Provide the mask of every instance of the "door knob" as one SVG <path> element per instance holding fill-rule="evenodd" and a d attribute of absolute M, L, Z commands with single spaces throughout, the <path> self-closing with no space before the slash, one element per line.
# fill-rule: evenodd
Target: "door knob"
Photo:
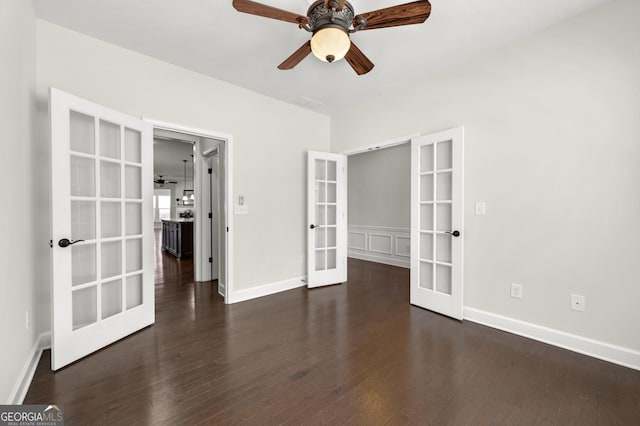
<path fill-rule="evenodd" d="M 313 224 L 311 224 L 310 227 L 310 229 L 315 229 L 317 226 Z"/>
<path fill-rule="evenodd" d="M 63 248 L 64 248 L 79 242 L 83 242 L 85 240 L 70 240 L 66 238 L 65 238 L 58 240 L 58 245 Z"/>
<path fill-rule="evenodd" d="M 461 235 L 459 231 L 457 230 L 453 230 L 455 231 L 445 231 L 446 234 L 449 234 L 453 236 L 454 237 L 459 237 Z"/>

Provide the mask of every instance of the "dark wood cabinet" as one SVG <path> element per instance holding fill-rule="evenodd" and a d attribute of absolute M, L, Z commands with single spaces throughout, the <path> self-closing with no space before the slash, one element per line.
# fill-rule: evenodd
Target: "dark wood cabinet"
<path fill-rule="evenodd" d="M 193 251 L 193 221 L 182 221 L 162 220 L 162 250 L 167 252 L 177 257 L 179 260 L 192 257 Z"/>

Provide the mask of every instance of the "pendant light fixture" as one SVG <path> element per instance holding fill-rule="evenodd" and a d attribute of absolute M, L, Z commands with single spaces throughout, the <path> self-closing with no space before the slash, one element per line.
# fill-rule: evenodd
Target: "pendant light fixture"
<path fill-rule="evenodd" d="M 194 196 L 194 189 L 193 185 L 194 173 L 194 156 L 195 155 L 191 154 L 192 176 L 192 188 L 190 196 L 190 200 L 193 201 L 194 201 L 195 197 Z"/>
<path fill-rule="evenodd" d="M 184 181 L 183 198 L 182 196 L 183 203 L 189 200 L 189 196 L 188 198 L 186 187 L 187 187 L 186 168 L 187 159 L 183 160 L 184 166 Z"/>

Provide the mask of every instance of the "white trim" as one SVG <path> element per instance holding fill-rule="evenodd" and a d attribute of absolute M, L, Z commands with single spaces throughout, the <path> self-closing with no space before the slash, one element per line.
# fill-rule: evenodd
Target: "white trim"
<path fill-rule="evenodd" d="M 349 252 L 348 257 L 351 258 L 383 264 L 405 268 L 410 268 L 410 263 L 409 259 L 396 259 L 388 257 L 382 256 L 378 256 L 371 254 L 365 253 Z"/>
<path fill-rule="evenodd" d="M 13 405 L 18 405 L 22 404 L 30 386 L 43 351 L 43 350 L 51 348 L 51 333 L 49 332 L 38 335 L 26 360 L 6 404 Z"/>
<path fill-rule="evenodd" d="M 303 282 L 303 277 L 299 277 L 290 279 L 266 284 L 242 290 L 239 290 L 232 293 L 228 293 L 228 303 L 236 303 L 253 299 L 297 288 L 306 286 L 306 282 Z"/>
<path fill-rule="evenodd" d="M 640 370 L 640 352 L 634 350 L 550 328 L 504 316 L 464 306 L 464 319 L 480 324 L 555 346 L 592 357 L 637 370 Z"/>
<path fill-rule="evenodd" d="M 349 229 L 366 229 L 380 232 L 399 233 L 404 233 L 408 235 L 410 232 L 410 228 L 392 227 L 384 226 L 362 225 L 349 225 Z"/>
<path fill-rule="evenodd" d="M 145 117 L 141 117 L 141 119 L 149 123 L 156 129 L 185 133 L 196 136 L 203 137 L 225 140 L 229 140 L 232 139 L 232 135 L 220 132 L 214 132 L 209 130 L 190 127 L 168 122 L 153 119 Z"/>
<path fill-rule="evenodd" d="M 389 148 L 395 146 L 409 143 L 413 139 L 421 134 L 417 133 L 412 135 L 404 137 L 397 138 L 370 145 L 349 150 L 340 152 L 340 154 L 348 156 L 367 152 L 380 149 Z"/>
<path fill-rule="evenodd" d="M 348 228 L 348 235 L 364 235 L 365 247 L 359 247 L 352 245 L 348 245 L 348 257 L 407 268 L 411 267 L 409 254 L 398 254 L 398 240 L 403 239 L 410 240 L 410 230 L 406 228 L 399 228 L 363 225 L 350 225 Z M 389 239 L 389 246 L 387 251 L 376 249 L 372 249 L 371 241 L 372 237 L 384 237 Z"/>
<path fill-rule="evenodd" d="M 150 123 L 154 129 L 158 129 L 189 134 L 190 135 L 208 138 L 218 140 L 225 144 L 225 157 L 220 159 L 225 162 L 224 166 L 225 174 L 225 185 L 226 199 L 224 205 L 225 215 L 225 219 L 228 230 L 226 234 L 225 277 L 225 284 L 224 288 L 226 292 L 225 303 L 233 303 L 230 296 L 233 292 L 234 238 L 234 230 L 233 221 L 234 215 L 232 211 L 233 199 L 233 136 L 230 134 L 185 126 L 173 123 L 142 117 L 142 120 Z M 196 221 L 195 238 L 199 241 L 194 241 L 194 247 L 202 245 L 199 242 L 200 237 L 198 221 Z M 197 197 L 200 190 L 199 179 L 194 179 L 194 193 Z M 198 264 L 197 260 L 194 255 L 194 263 Z M 195 146 L 199 147 L 197 141 Z"/>

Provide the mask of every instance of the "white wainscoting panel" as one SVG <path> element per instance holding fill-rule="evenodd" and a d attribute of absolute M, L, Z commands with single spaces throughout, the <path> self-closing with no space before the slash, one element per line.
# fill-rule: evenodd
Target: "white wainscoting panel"
<path fill-rule="evenodd" d="M 409 259 L 410 257 L 410 237 L 400 236 L 396 236 L 395 252 L 393 253 L 397 256 L 400 256 Z"/>
<path fill-rule="evenodd" d="M 352 248 L 366 251 L 367 247 L 367 236 L 366 232 L 352 232 L 349 228 L 348 237 L 348 248 L 350 249 Z"/>
<path fill-rule="evenodd" d="M 358 225 L 348 225 L 348 257 L 408 268 L 410 267 L 410 230 L 406 228 L 396 228 Z"/>
<path fill-rule="evenodd" d="M 369 233 L 369 251 L 380 254 L 389 255 L 393 254 L 393 235 Z"/>

